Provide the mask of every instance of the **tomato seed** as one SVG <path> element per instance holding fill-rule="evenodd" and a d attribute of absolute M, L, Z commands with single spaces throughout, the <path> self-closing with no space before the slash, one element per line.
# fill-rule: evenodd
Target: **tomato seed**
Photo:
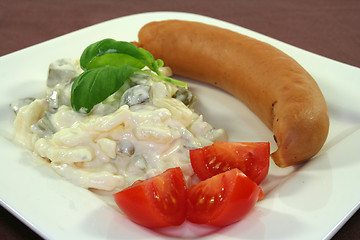
<path fill-rule="evenodd" d="M 173 195 L 170 195 L 171 200 L 174 205 L 176 204 L 176 200 Z"/>
<path fill-rule="evenodd" d="M 228 170 L 230 170 L 230 168 L 229 164 L 226 164 L 222 169 L 223 173 L 224 172 Z"/>
<path fill-rule="evenodd" d="M 216 157 L 213 157 L 209 162 L 208 164 L 210 165 L 214 163 L 216 161 Z"/>
<path fill-rule="evenodd" d="M 215 167 L 215 168 L 219 169 L 221 165 L 221 162 L 220 162 L 216 164 Z"/>
<path fill-rule="evenodd" d="M 203 204 L 205 201 L 205 197 L 204 196 L 200 198 L 198 202 L 198 204 Z"/>

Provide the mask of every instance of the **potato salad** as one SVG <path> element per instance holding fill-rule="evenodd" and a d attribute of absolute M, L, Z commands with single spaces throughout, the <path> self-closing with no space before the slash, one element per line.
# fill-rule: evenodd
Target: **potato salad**
<path fill-rule="evenodd" d="M 190 178 L 194 173 L 189 160 L 189 150 L 209 145 L 216 141 L 227 141 L 227 133 L 222 129 L 215 129 L 209 123 L 205 122 L 202 115 L 195 112 L 192 106 L 196 99 L 188 89 L 166 81 L 156 77 L 156 74 L 145 74 L 137 71 L 129 77 L 121 88 L 93 107 L 90 112 L 75 111 L 71 105 L 71 88 L 75 80 L 83 71 L 78 60 L 70 59 L 60 59 L 50 64 L 48 78 L 46 84 L 46 93 L 43 98 L 31 98 L 21 99 L 11 104 L 16 116 L 14 123 L 15 129 L 15 140 L 48 162 L 52 169 L 57 173 L 72 182 L 84 188 L 115 192 L 131 185 L 138 180 L 145 180 L 161 173 L 170 168 L 180 167 L 186 177 Z M 164 75 L 169 76 L 170 72 L 168 68 L 160 67 Z M 152 71 L 146 67 L 144 71 Z"/>

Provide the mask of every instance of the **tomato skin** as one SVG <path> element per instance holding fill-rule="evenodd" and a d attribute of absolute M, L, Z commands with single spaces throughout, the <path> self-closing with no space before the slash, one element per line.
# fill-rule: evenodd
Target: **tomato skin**
<path fill-rule="evenodd" d="M 259 184 L 266 178 L 269 169 L 270 147 L 269 142 L 216 142 L 212 145 L 197 149 L 190 150 L 190 155 L 191 163 L 195 173 L 196 173 L 200 180 L 204 180 L 218 174 L 234 168 L 237 168 L 244 172 L 247 176 L 258 184 Z"/>
<path fill-rule="evenodd" d="M 247 215 L 255 205 L 259 198 L 261 191 L 257 184 L 250 179 L 238 169 L 236 168 L 217 175 L 216 175 L 193 186 L 189 189 L 187 203 L 188 207 L 188 211 L 187 219 L 191 222 L 199 224 L 206 224 L 216 226 L 225 226 L 239 221 Z"/>
<path fill-rule="evenodd" d="M 187 189 L 183 173 L 179 167 L 175 168 L 169 169 L 163 173 L 150 179 L 143 181 L 137 183 L 115 194 L 114 195 L 114 200 L 122 211 L 127 215 L 129 219 L 138 224 L 150 228 L 157 228 L 177 225 L 181 225 L 186 220 L 186 205 Z"/>

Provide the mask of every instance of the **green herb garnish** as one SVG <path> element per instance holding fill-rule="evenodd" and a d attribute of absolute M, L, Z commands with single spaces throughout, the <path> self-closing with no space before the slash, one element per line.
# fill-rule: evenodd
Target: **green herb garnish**
<path fill-rule="evenodd" d="M 80 58 L 80 65 L 84 72 L 77 77 L 72 85 L 71 94 L 71 105 L 73 109 L 79 112 L 89 113 L 95 105 L 103 101 L 122 87 L 126 80 L 130 78 L 135 72 L 141 72 L 181 86 L 187 89 L 187 84 L 181 81 L 165 76 L 160 73 L 159 68 L 163 66 L 163 61 L 159 59 L 155 60 L 151 53 L 142 48 L 138 48 L 129 42 L 118 41 L 111 39 L 105 39 L 90 45 L 85 49 Z M 156 74 L 141 70 L 145 67 L 147 67 Z"/>

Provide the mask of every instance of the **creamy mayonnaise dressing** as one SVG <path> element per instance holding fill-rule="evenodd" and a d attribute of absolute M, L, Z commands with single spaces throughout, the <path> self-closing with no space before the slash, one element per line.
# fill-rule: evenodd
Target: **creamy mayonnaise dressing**
<path fill-rule="evenodd" d="M 223 141 L 227 140 L 226 132 L 222 129 L 215 129 L 208 123 L 203 120 L 203 116 L 194 112 L 190 105 L 194 98 L 190 92 L 172 84 L 146 75 L 137 73 L 132 76 L 127 83 L 128 89 L 121 89 L 103 102 L 96 105 L 89 115 L 76 112 L 70 107 L 70 97 L 71 85 L 74 80 L 82 71 L 77 60 L 61 59 L 50 64 L 45 98 L 20 101 L 12 106 L 16 113 L 15 124 L 15 140 L 48 161 L 50 166 L 60 175 L 76 184 L 85 188 L 112 191 L 118 191 L 130 185 L 137 180 L 145 180 L 173 167 L 181 167 L 186 178 L 190 177 L 194 174 L 189 160 L 189 149 L 197 148 L 212 144 L 215 141 Z"/>

